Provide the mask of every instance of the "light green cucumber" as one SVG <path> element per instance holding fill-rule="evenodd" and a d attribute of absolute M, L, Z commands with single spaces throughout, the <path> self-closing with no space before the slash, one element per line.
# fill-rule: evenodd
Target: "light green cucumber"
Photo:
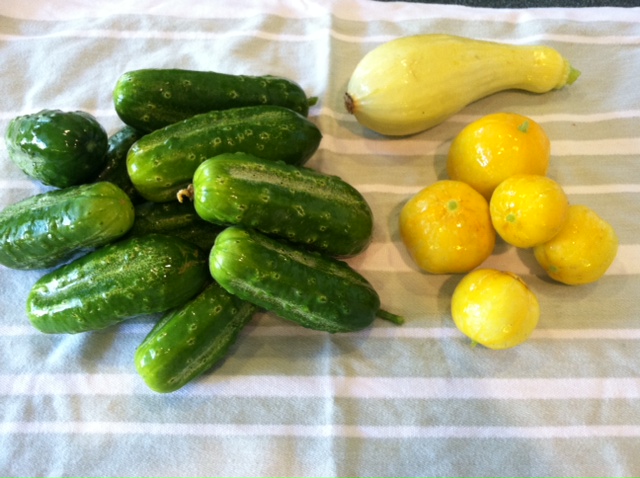
<path fill-rule="evenodd" d="M 333 256 L 352 256 L 363 251 L 371 241 L 373 230 L 373 214 L 365 198 L 353 187 L 337 176 L 327 175 L 309 168 L 260 159 L 244 153 L 227 153 L 207 160 L 200 165 L 194 175 L 192 186 L 184 194 L 192 197 L 197 212 L 204 220 L 223 225 L 243 225 Z"/>
<path fill-rule="evenodd" d="M 196 169 L 205 160 L 217 155 L 230 152 L 245 152 L 267 160 L 282 161 L 292 164 L 304 164 L 317 150 L 322 136 L 317 126 L 308 119 L 289 109 L 277 106 L 253 106 L 200 114 L 148 134 L 132 145 L 127 158 L 127 169 L 133 184 L 143 197 L 154 202 L 175 201 L 177 192 L 185 187 L 191 182 Z"/>
<path fill-rule="evenodd" d="M 213 281 L 200 294 L 183 306 L 169 312 L 157 323 L 135 351 L 135 366 L 138 373 L 152 390 L 162 393 L 172 392 L 179 389 L 212 367 L 226 356 L 230 348 L 236 341 L 241 331 L 250 320 L 257 309 L 254 305 L 230 294 Z"/>

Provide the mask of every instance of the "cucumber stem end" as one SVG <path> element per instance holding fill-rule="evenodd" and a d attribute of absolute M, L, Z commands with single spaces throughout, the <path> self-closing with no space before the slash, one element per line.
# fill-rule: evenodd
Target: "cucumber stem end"
<path fill-rule="evenodd" d="M 401 325 L 404 324 L 405 319 L 401 316 L 394 314 L 384 310 L 380 309 L 377 313 L 376 316 L 384 320 L 390 321 L 391 322 L 397 325 Z"/>
<path fill-rule="evenodd" d="M 183 203 L 185 198 L 187 198 L 191 201 L 193 201 L 194 195 L 194 191 L 193 184 L 189 184 L 186 188 L 182 189 L 179 190 L 176 195 L 178 202 Z"/>

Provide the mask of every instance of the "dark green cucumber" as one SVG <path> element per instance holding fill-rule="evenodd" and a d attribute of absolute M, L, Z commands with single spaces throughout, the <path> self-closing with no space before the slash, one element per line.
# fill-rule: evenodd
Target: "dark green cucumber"
<path fill-rule="evenodd" d="M 37 113 L 16 117 L 10 121 L 6 134 L 6 142 L 9 156 L 16 165 L 28 175 L 46 185 L 61 188 L 92 181 L 105 165 L 108 139 L 106 131 L 90 113 L 80 111 L 43 110 Z"/>
<path fill-rule="evenodd" d="M 231 346 L 235 343 L 240 332 L 251 319 L 257 307 L 230 294 L 213 281 L 205 290 L 182 307 L 169 312 L 154 327 L 135 351 L 135 365 L 138 373 L 152 390 L 162 393 L 172 392 L 181 388 L 223 359 Z"/>
<path fill-rule="evenodd" d="M 135 205 L 135 218 L 133 226 L 129 231 L 129 236 L 140 236 L 152 233 L 159 233 L 178 236 L 201 247 L 204 251 L 209 251 L 213 245 L 216 236 L 224 228 L 204 220 L 196 213 L 193 203 L 189 202 L 180 203 L 176 201 L 164 203 L 147 202 Z"/>
<path fill-rule="evenodd" d="M 117 186 L 108 181 L 54 190 L 30 197 L 7 207 L 0 214 L 0 264 L 15 269 L 42 269 L 56 266 L 80 253 L 85 253 L 92 249 L 114 241 L 129 231 L 134 221 L 134 208 L 128 196 Z"/>
<path fill-rule="evenodd" d="M 311 101 L 299 85 L 293 81 L 282 77 L 234 75 L 210 71 L 199 71 L 180 69 L 142 69 L 126 72 L 118 78 L 113 94 L 115 110 L 124 123 L 145 132 L 149 132 L 198 114 L 214 111 L 247 106 L 266 105 L 274 105 L 286 107 L 306 117 Z"/>
<path fill-rule="evenodd" d="M 108 181 L 113 183 L 120 187 L 130 198 L 135 205 L 143 200 L 133 185 L 129 177 L 126 164 L 128 149 L 144 134 L 129 126 L 125 126 L 109 137 L 108 142 L 108 147 L 104 169 L 96 177 L 95 181 Z"/>
<path fill-rule="evenodd" d="M 240 226 L 231 226 L 219 234 L 209 256 L 209 268 L 214 279 L 231 294 L 308 328 L 332 333 L 357 331 L 368 327 L 377 316 L 399 324 L 403 319 L 380 309 L 380 298 L 373 286 L 361 275 L 345 262 L 277 240 L 256 231 Z"/>
<path fill-rule="evenodd" d="M 244 152 L 269 160 L 279 160 L 292 164 L 304 164 L 318 148 L 322 136 L 316 125 L 301 115 L 289 109 L 277 106 L 253 106 L 200 114 L 150 133 L 134 143 L 128 154 L 127 167 L 132 182 L 141 195 L 150 201 L 163 202 L 174 200 L 178 191 L 189 184 L 197 167 L 207 159 L 220 154 L 230 152 Z"/>
<path fill-rule="evenodd" d="M 207 269 L 206 254 L 198 247 L 177 237 L 157 234 L 153 234 L 124 240 L 105 246 L 43 276 L 34 285 L 27 299 L 27 314 L 32 324 L 43 333 L 76 333 L 100 329 L 134 316 L 163 312 L 182 305 L 201 291 L 210 279 Z"/>
<path fill-rule="evenodd" d="M 204 220 L 223 225 L 243 225 L 308 247 L 333 256 L 351 256 L 362 252 L 371 241 L 373 230 L 373 215 L 367 201 L 357 190 L 337 176 L 331 176 L 308 168 L 260 159 L 244 153 L 227 153 L 205 161 L 196 170 L 192 185 L 188 192 L 193 198 L 196 211 Z"/>

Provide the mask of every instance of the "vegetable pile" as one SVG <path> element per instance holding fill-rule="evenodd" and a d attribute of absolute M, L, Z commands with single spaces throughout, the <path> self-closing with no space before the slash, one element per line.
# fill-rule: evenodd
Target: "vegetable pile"
<path fill-rule="evenodd" d="M 382 309 L 380 297 L 371 284 L 342 259 L 365 252 L 373 236 L 373 213 L 363 195 L 342 179 L 304 166 L 318 149 L 323 134 L 307 115 L 314 101 L 292 80 L 268 76 L 242 76 L 184 70 L 148 69 L 127 72 L 117 80 L 113 94 L 114 107 L 124 126 L 110 138 L 94 117 L 82 111 L 46 110 L 12 119 L 5 135 L 10 157 L 28 176 L 56 189 L 7 206 L 0 214 L 0 264 L 15 269 L 50 269 L 35 283 L 27 299 L 27 314 L 33 326 L 45 333 L 79 333 L 103 328 L 143 314 L 164 314 L 136 350 L 133 364 L 148 386 L 158 392 L 175 392 L 222 359 L 256 311 L 263 309 L 308 328 L 333 333 L 363 330 L 378 317 L 401 325 L 403 318 Z M 605 273 L 617 254 L 618 238 L 609 224 L 585 206 L 570 205 L 560 185 L 546 177 L 551 146 L 544 130 L 529 118 L 511 112 L 489 115 L 467 126 L 453 141 L 447 159 L 447 178 L 426 187 L 404 203 L 399 220 L 399 233 L 413 260 L 428 274 L 467 274 L 453 294 L 452 319 L 475 342 L 494 348 L 509 348 L 524 342 L 537 324 L 540 309 L 536 298 L 520 278 L 508 272 L 477 269 L 493 252 L 497 237 L 516 247 L 532 249 L 536 260 L 554 281 L 575 285 L 595 282 Z M 356 67 L 345 91 L 345 106 L 361 125 L 386 136 L 410 135 L 432 128 L 474 101 L 510 88 L 543 94 L 572 84 L 580 74 L 560 53 L 546 46 L 514 46 L 445 35 L 417 35 L 393 40 L 369 52 Z"/>
<path fill-rule="evenodd" d="M 410 256 L 421 270 L 434 274 L 469 274 L 459 283 L 452 300 L 452 318 L 459 329 L 475 342 L 491 348 L 510 348 L 525 341 L 538 323 L 539 307 L 536 298 L 520 278 L 508 272 L 476 269 L 493 253 L 497 236 L 511 246 L 531 250 L 536 260 L 552 280 L 569 285 L 591 284 L 601 278 L 615 259 L 618 248 L 618 238 L 612 226 L 587 206 L 570 204 L 560 184 L 547 177 L 551 144 L 544 130 L 533 119 L 514 113 L 500 112 L 487 115 L 468 125 L 453 139 L 447 157 L 447 177 L 423 188 L 403 205 L 399 219 L 400 236 Z M 542 45 L 517 45 L 478 40 L 443 34 L 419 34 L 393 39 L 371 50 L 356 66 L 349 80 L 344 97 L 346 110 L 363 126 L 382 135 L 395 136 L 410 135 L 433 128 L 471 103 L 506 89 L 517 89 L 540 94 L 564 88 L 577 80 L 581 73 L 555 49 Z"/>
<path fill-rule="evenodd" d="M 164 314 L 139 346 L 134 357 L 135 368 L 150 388 L 158 392 L 174 392 L 220 361 L 257 310 L 264 309 L 308 328 L 334 333 L 362 330 L 378 317 L 400 324 L 403 318 L 382 310 L 379 296 L 370 283 L 342 259 L 365 251 L 373 234 L 373 214 L 363 195 L 343 180 L 303 166 L 319 146 L 323 134 L 306 116 L 315 99 L 307 97 L 297 84 L 284 78 L 236 76 L 183 70 L 138 70 L 121 75 L 114 90 L 115 109 L 125 126 L 110 137 L 92 115 L 79 111 L 46 110 L 12 119 L 5 135 L 11 160 L 30 177 L 56 189 L 20 201 L 0 211 L 0 264 L 17 270 L 48 269 L 34 285 L 27 299 L 27 314 L 34 327 L 45 333 L 80 333 L 104 328 L 143 314 Z"/>

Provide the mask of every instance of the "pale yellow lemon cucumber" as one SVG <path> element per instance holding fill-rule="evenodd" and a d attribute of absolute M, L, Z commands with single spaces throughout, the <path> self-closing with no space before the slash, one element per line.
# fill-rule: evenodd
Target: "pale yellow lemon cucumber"
<path fill-rule="evenodd" d="M 509 89 L 518 89 L 536 93 L 545 93 L 572 83 L 581 75 L 559 52 L 548 46 L 515 45 L 477 40 L 442 34 L 425 34 L 399 38 L 380 45 L 362 58 L 351 76 L 345 95 L 345 106 L 363 126 L 385 135 L 408 135 L 423 131 L 439 124 L 471 103 L 492 94 Z"/>

